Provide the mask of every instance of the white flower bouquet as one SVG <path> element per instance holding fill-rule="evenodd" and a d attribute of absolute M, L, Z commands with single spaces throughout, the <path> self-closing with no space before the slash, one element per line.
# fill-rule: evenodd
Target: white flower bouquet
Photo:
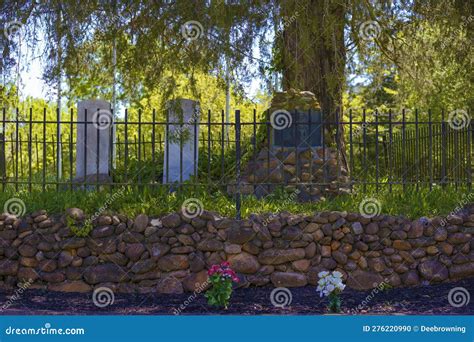
<path fill-rule="evenodd" d="M 319 279 L 318 284 L 317 290 L 320 294 L 320 297 L 328 297 L 329 301 L 329 310 L 332 312 L 340 312 L 341 308 L 341 304 L 340 293 L 344 290 L 345 286 L 342 279 L 342 274 L 337 271 L 332 272 L 324 271 L 318 274 Z"/>

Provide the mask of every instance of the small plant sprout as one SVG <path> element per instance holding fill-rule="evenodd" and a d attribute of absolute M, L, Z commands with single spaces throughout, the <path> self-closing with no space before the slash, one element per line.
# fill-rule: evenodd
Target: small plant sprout
<path fill-rule="evenodd" d="M 329 304 L 328 308 L 330 312 L 337 313 L 341 312 L 341 304 L 340 293 L 344 290 L 345 286 L 342 280 L 342 274 L 337 271 L 332 272 L 324 271 L 318 274 L 319 279 L 318 284 L 317 290 L 320 294 L 320 297 L 327 296 L 329 300 Z"/>
<path fill-rule="evenodd" d="M 239 279 L 235 273 L 230 267 L 230 265 L 226 260 L 219 265 L 214 265 L 209 269 L 208 273 L 209 277 L 209 281 L 211 284 L 211 288 L 205 293 L 205 297 L 207 298 L 209 305 L 225 307 L 223 308 L 228 309 L 229 302 L 232 292 L 232 288 L 233 282 L 239 282 Z"/>

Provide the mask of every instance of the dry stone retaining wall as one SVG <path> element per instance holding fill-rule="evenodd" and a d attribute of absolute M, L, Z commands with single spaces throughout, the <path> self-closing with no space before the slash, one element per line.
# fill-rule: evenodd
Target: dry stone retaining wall
<path fill-rule="evenodd" d="M 141 214 L 133 220 L 121 215 L 102 215 L 93 222 L 93 229 L 87 238 L 75 236 L 70 226 L 79 227 L 86 219 L 81 209 L 69 209 L 64 216 L 48 216 L 44 210 L 20 219 L 10 215 L 0 215 L 0 285 L 4 288 L 14 287 L 20 282 L 32 280 L 31 288 L 45 288 L 49 290 L 87 292 L 99 286 L 107 286 L 119 292 L 139 292 L 180 293 L 184 291 L 193 291 L 207 281 L 207 268 L 227 259 L 242 279 L 241 285 L 260 286 L 271 284 L 282 287 L 293 287 L 317 284 L 317 272 L 324 270 L 340 270 L 350 288 L 369 289 L 383 282 L 396 286 L 413 286 L 428 282 L 441 282 L 474 276 L 474 241 L 471 234 L 474 226 L 474 208 L 444 219 L 440 217 L 411 221 L 403 217 L 379 216 L 368 218 L 358 214 L 342 212 L 321 212 L 312 216 L 292 215 L 285 213 L 274 216 L 255 216 L 240 222 L 205 211 L 198 217 L 190 219 L 179 213 L 173 213 L 159 219 L 151 219 Z M 73 217 L 74 224 L 66 216 Z"/>

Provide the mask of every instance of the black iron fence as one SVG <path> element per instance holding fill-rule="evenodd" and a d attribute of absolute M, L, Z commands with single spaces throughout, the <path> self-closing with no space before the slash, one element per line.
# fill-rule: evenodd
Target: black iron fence
<path fill-rule="evenodd" d="M 25 111 L 2 109 L 0 126 L 0 181 L 3 190 L 9 188 L 46 191 L 52 189 L 62 191 L 83 186 L 110 187 L 122 186 L 155 188 L 166 186 L 176 188 L 200 185 L 218 187 L 230 194 L 239 197 L 242 186 L 256 191 L 259 186 L 285 186 L 291 184 L 322 188 L 342 182 L 349 188 L 386 187 L 391 190 L 395 185 L 431 187 L 435 184 L 452 184 L 470 187 L 472 183 L 473 156 L 472 127 L 468 113 L 464 111 L 456 113 L 462 120 L 450 114 L 402 110 L 397 113 L 360 110 L 348 112 L 331 118 L 309 112 L 283 112 L 288 120 L 282 128 L 274 113 L 242 113 L 236 110 L 230 121 L 226 122 L 224 112 L 201 112 L 200 121 L 171 122 L 166 111 L 126 111 L 112 122 L 107 154 L 108 174 L 101 178 L 98 166 L 96 177 L 92 174 L 78 178 L 78 166 L 87 168 L 87 157 L 83 163 L 78 163 L 78 145 L 83 144 L 86 137 L 78 136 L 78 127 L 96 125 L 98 138 L 101 122 L 78 121 L 77 113 L 72 110 L 66 114 L 47 110 L 31 110 Z M 170 159 L 178 160 L 180 176 L 173 180 L 168 179 Z M 165 138 L 170 136 L 179 150 L 171 155 Z M 280 160 L 295 157 L 304 161 L 288 165 Z M 185 161 L 192 160 L 192 171 L 186 170 Z M 190 132 L 199 138 L 190 140 L 183 132 Z M 98 161 L 102 159 L 98 145 L 94 150 Z M 275 176 L 276 169 L 284 176 Z M 84 154 L 92 153 L 88 146 Z M 268 177 L 261 177 L 262 169 Z"/>

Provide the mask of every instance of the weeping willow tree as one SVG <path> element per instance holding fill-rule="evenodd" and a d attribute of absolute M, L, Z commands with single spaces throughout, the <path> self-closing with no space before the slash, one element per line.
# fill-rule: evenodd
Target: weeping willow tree
<path fill-rule="evenodd" d="M 173 98 L 176 88 L 185 87 L 197 93 L 196 74 L 212 74 L 218 78 L 223 89 L 230 83 L 242 92 L 242 85 L 256 76 L 256 72 L 247 66 L 258 61 L 252 54 L 253 45 L 259 40 L 263 41 L 270 22 L 267 15 L 272 5 L 270 1 L 255 2 L 251 5 L 232 1 L 126 1 L 114 0 L 102 1 L 53 1 L 38 2 L 22 1 L 1 4 L 1 27 L 7 27 L 14 22 L 23 24 L 23 40 L 34 47 L 40 36 L 45 36 L 45 50 L 42 55 L 45 68 L 44 79 L 56 81 L 61 70 L 65 75 L 69 94 L 91 92 L 113 97 L 111 83 L 118 82 L 119 97 L 137 101 L 158 91 L 165 98 Z M 3 59 L 0 72 L 8 73 L 14 63 L 11 57 L 18 41 L 1 37 Z M 86 79 L 95 79 L 96 88 Z M 60 47 L 54 37 L 62 37 Z M 187 82 L 178 82 L 184 74 Z M 234 72 L 226 75 L 224 67 Z M 262 44 L 263 49 L 269 50 L 268 45 Z M 62 58 L 55 58 L 60 50 Z M 59 12 L 62 20 L 56 20 Z M 97 88 L 102 88 L 98 93 Z"/>
<path fill-rule="evenodd" d="M 137 102 L 159 92 L 165 100 L 173 98 L 179 88 L 197 95 L 204 90 L 197 87 L 196 76 L 206 74 L 217 76 L 219 87 L 225 90 L 229 77 L 234 89 L 242 91 L 249 80 L 258 76 L 268 78 L 275 70 L 283 75 L 282 86 L 286 89 L 291 87 L 314 92 L 328 121 L 333 121 L 341 111 L 342 97 L 347 85 L 347 75 L 354 61 L 371 61 L 375 58 L 383 58 L 384 65 L 394 69 L 401 79 L 417 79 L 407 91 L 416 91 L 423 82 L 423 74 L 432 69 L 429 59 L 420 60 L 424 50 L 413 31 L 429 22 L 436 23 L 443 34 L 445 56 L 439 60 L 458 58 L 468 59 L 465 46 L 455 44 L 458 40 L 450 39 L 463 19 L 472 15 L 472 4 L 461 0 L 388 1 L 350 0 L 273 0 L 251 1 L 167 0 L 145 1 L 99 0 L 21 1 L 0 3 L 0 18 L 3 29 L 14 21 L 23 24 L 25 43 L 34 46 L 41 36 L 45 37 L 45 49 L 42 57 L 45 63 L 45 78 L 54 84 L 60 72 L 64 73 L 67 86 L 62 92 L 72 100 L 75 96 L 100 95 L 110 100 L 113 96 L 112 85 L 117 82 L 118 98 Z M 0 64 L 2 74 L 7 74 L 14 64 L 14 52 L 19 41 L 0 35 L 2 58 Z M 473 21 L 463 29 L 469 40 Z M 373 33 L 361 30 L 368 22 Z M 343 133 L 338 144 L 344 153 Z M 260 57 L 253 54 L 256 46 L 260 47 Z M 225 72 L 225 67 L 233 71 L 228 76 Z M 436 68 L 445 68 L 443 61 Z"/>

